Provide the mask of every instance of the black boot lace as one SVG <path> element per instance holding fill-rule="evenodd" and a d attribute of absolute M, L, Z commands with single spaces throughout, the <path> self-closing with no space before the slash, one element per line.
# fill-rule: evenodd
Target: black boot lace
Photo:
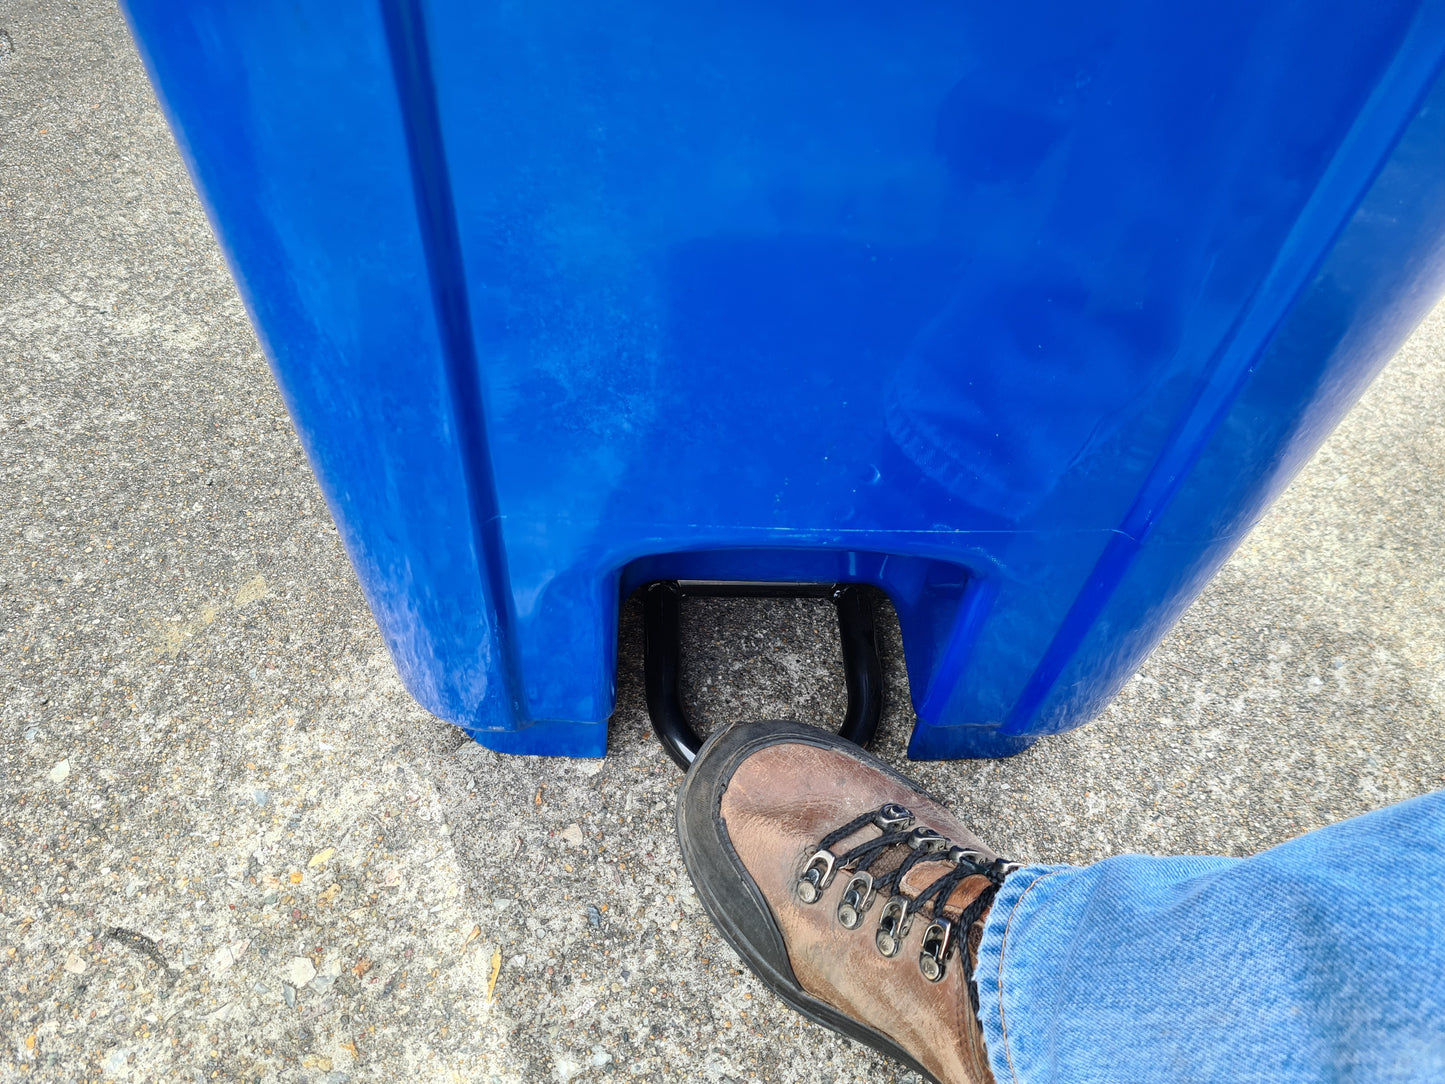
<path fill-rule="evenodd" d="M 948 959 L 958 951 L 973 1010 L 979 1010 L 972 956 L 963 944 L 969 931 L 988 909 L 1007 875 L 1019 868 L 1018 864 L 955 845 L 930 827 L 916 825 L 913 813 L 897 803 L 889 803 L 852 820 L 825 836 L 807 863 L 796 885 L 798 899 L 806 905 L 817 903 L 840 871 L 849 875 L 836 911 L 838 920 L 846 929 L 857 929 L 875 900 L 886 896 L 874 942 L 880 954 L 891 958 L 898 954 L 916 916 L 926 906 L 930 909 L 919 956 L 919 968 L 927 980 L 938 983 L 945 975 Z M 984 876 L 990 884 L 952 921 L 943 908 L 959 884 L 972 876 Z M 918 895 L 910 899 L 898 887 L 912 869 L 924 863 L 947 863 L 947 868 Z M 897 847 L 908 847 L 908 853 L 893 869 L 875 879 L 869 871 L 884 854 Z M 838 855 L 834 847 L 871 824 L 881 832 Z"/>

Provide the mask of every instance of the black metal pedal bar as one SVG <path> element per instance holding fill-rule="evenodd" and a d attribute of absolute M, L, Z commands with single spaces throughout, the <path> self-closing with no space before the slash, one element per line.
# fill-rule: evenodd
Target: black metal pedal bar
<path fill-rule="evenodd" d="M 849 704 L 839 734 L 865 748 L 873 741 L 884 705 L 882 671 L 877 648 L 872 609 L 865 587 L 855 584 L 837 584 L 669 580 L 652 582 L 644 589 L 645 681 L 647 705 L 654 731 L 673 760 L 686 771 L 703 743 L 685 716 L 679 691 L 681 666 L 680 615 L 682 597 L 775 598 L 827 598 L 834 602 L 837 612 Z"/>

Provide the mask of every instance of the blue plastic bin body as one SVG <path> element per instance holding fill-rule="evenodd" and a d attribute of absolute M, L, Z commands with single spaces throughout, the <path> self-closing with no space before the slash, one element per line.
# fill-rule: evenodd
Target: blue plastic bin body
<path fill-rule="evenodd" d="M 1002 755 L 1086 721 L 1106 704 L 1440 294 L 1445 275 L 1445 2 L 1198 1 L 1035 5 L 774 0 L 684 2 L 123 0 L 137 40 L 390 651 L 417 700 L 498 751 L 601 756 L 613 702 L 619 601 L 654 578 L 864 581 L 885 589 L 899 614 L 917 718 L 913 757 Z"/>

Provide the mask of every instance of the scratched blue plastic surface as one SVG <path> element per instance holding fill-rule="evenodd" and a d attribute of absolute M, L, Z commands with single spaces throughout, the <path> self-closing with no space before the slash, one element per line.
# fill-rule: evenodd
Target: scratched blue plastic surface
<path fill-rule="evenodd" d="M 408 686 L 425 706 L 498 750 L 600 756 L 613 703 L 619 601 L 635 586 L 659 577 L 868 581 L 889 592 L 901 622 L 917 719 L 910 754 L 923 757 L 1000 755 L 1089 720 L 1114 694 L 1438 296 L 1445 278 L 1445 3 L 1250 0 L 1025 5 L 837 0 L 530 1 L 124 0 L 137 39 L 387 643 Z"/>

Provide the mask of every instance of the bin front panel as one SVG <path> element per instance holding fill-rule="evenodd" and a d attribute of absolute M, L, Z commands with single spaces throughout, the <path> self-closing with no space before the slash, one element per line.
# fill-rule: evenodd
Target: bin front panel
<path fill-rule="evenodd" d="M 1418 199 L 1364 248 L 1339 248 L 1382 167 L 1415 179 L 1434 168 L 1425 152 L 1396 149 L 1437 75 L 1445 42 L 1441 3 L 1141 3 L 1002 5 L 733 2 L 592 4 L 379 0 L 379 5 L 194 3 L 178 13 L 154 0 L 127 0 L 138 38 L 392 652 L 419 699 L 498 749 L 600 754 L 613 701 L 618 594 L 653 575 L 864 580 L 890 592 L 904 633 L 922 756 L 1004 753 L 1086 720 L 1147 651 L 1372 373 L 1402 322 L 1434 280 L 1387 275 L 1427 251 L 1445 228 Z M 1289 364 L 1274 339 L 1302 304 L 1338 336 L 1294 335 Z M 1355 276 L 1349 297 L 1318 288 L 1330 260 Z"/>

